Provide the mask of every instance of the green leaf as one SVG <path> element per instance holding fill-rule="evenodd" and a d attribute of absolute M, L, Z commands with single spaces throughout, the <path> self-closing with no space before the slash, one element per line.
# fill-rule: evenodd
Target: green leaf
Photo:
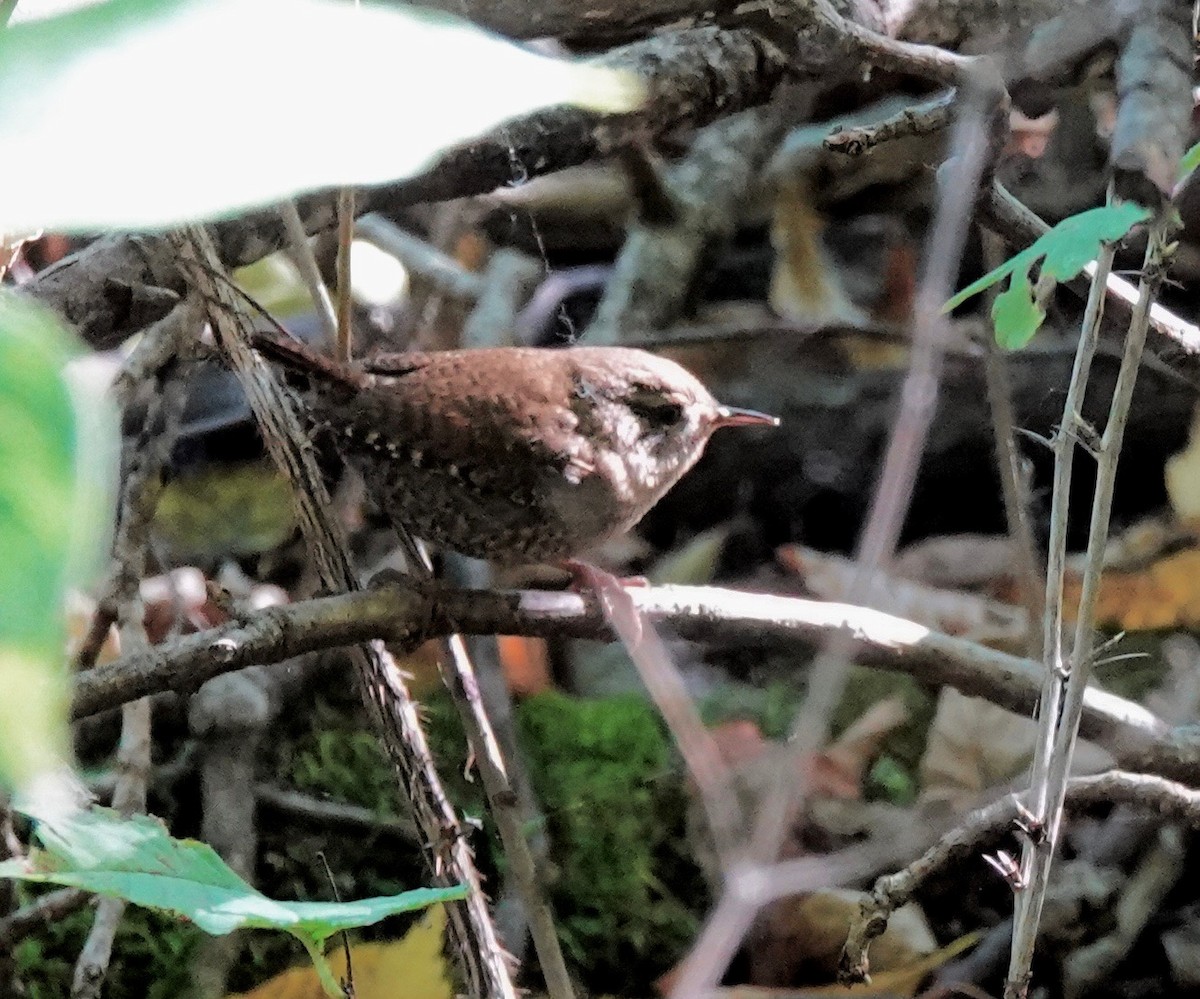
<path fill-rule="evenodd" d="M 19 786 L 67 761 L 69 741 L 66 714 L 68 681 L 64 668 L 64 596 L 67 585 L 90 571 L 107 543 L 104 526 L 110 518 L 117 421 L 98 394 L 70 380 L 66 364 L 80 348 L 52 315 L 11 292 L 0 290 L 0 553 L 0 705 L 0 784 Z"/>
<path fill-rule="evenodd" d="M 1005 278 L 1010 278 L 1010 289 L 1000 297 L 1009 296 L 1002 306 L 998 298 L 993 310 L 998 342 L 1007 347 L 1006 341 L 1022 347 L 1032 336 L 1045 318 L 1035 300 L 1029 274 L 1032 267 L 1041 260 L 1041 276 L 1059 282 L 1072 279 L 1097 257 L 1103 244 L 1120 240 L 1136 225 L 1147 220 L 1151 214 L 1149 210 L 1129 201 L 1088 210 L 1063 220 L 1031 245 L 953 296 L 942 308 L 947 313 Z M 999 325 L 1002 316 L 1006 325 L 1003 334 Z"/>
<path fill-rule="evenodd" d="M 1200 166 L 1200 143 L 1197 143 L 1189 148 L 1180 161 L 1178 176 L 1180 183 L 1185 179 Z"/>
<path fill-rule="evenodd" d="M 329 0 L 110 0 L 66 15 L 11 26 L 0 38 L 0 149 L 4 149 L 4 183 L 0 187 L 0 230 L 157 227 L 269 203 L 315 187 L 386 182 L 415 173 L 442 149 L 483 132 L 507 118 L 557 103 L 573 103 L 604 111 L 630 111 L 641 103 L 645 88 L 631 73 L 537 55 L 456 20 L 392 3 L 359 5 Z"/>
<path fill-rule="evenodd" d="M 998 295 L 993 304 L 992 312 L 996 341 L 1001 347 L 1011 350 L 1019 349 L 1029 342 L 1045 318 L 1045 313 L 1035 300 L 1028 272 L 1012 275 L 1009 289 Z"/>
<path fill-rule="evenodd" d="M 211 847 L 198 841 L 173 839 L 160 821 L 146 815 L 124 819 L 111 809 L 93 808 L 65 818 L 39 819 L 34 830 L 44 849 L 33 853 L 28 860 L 0 861 L 0 877 L 71 886 L 171 913 L 191 922 L 210 934 L 221 935 L 245 928 L 281 929 L 295 935 L 319 961 L 321 946 L 328 937 L 343 930 L 370 925 L 390 915 L 466 897 L 466 886 L 418 889 L 400 894 L 339 903 L 274 901 L 256 890 L 229 868 Z M 323 978 L 329 969 L 317 967 Z"/>

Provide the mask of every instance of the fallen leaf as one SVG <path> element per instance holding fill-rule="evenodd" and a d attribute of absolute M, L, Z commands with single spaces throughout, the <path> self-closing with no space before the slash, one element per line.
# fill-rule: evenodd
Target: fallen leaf
<path fill-rule="evenodd" d="M 1031 717 L 1016 714 L 983 699 L 969 697 L 947 686 L 940 691 L 937 709 L 919 769 L 921 787 L 918 802 L 944 804 L 955 812 L 964 812 L 979 805 L 982 792 L 1006 782 L 1025 771 L 1032 757 L 1037 726 Z M 1072 772 L 1095 772 L 1112 764 L 1110 755 L 1092 743 L 1081 740 L 1076 748 Z"/>
<path fill-rule="evenodd" d="M 858 918 L 860 903 L 866 894 L 853 890 L 829 890 L 781 900 L 767 907 L 747 939 L 751 970 L 750 983 L 757 986 L 791 986 L 835 981 L 839 959 L 851 923 Z M 893 913 L 885 932 L 872 943 L 870 952 L 872 975 L 911 966 L 936 949 L 936 942 L 918 905 L 909 903 Z"/>
<path fill-rule="evenodd" d="M 772 308 L 783 318 L 810 323 L 840 321 L 859 326 L 867 321 L 867 315 L 852 302 L 844 289 L 822 238 L 828 220 L 814 207 L 811 183 L 802 174 L 781 178 L 776 186 L 771 236 L 776 255 L 771 277 L 768 300 Z"/>
<path fill-rule="evenodd" d="M 835 984 L 802 988 L 776 988 L 749 986 L 736 986 L 720 990 L 716 994 L 719 999 L 814 999 L 825 996 L 866 996 L 887 997 L 916 995 L 922 981 L 930 974 L 978 942 L 981 936 L 980 932 L 972 932 L 906 966 L 879 973 L 872 972 L 871 983 L 848 985 Z"/>

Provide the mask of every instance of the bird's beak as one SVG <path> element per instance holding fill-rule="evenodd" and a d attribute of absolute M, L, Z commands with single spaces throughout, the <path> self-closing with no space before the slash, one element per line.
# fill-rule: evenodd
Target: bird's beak
<path fill-rule="evenodd" d="M 713 425 L 714 429 L 729 426 L 779 426 L 781 421 L 778 417 L 751 410 L 725 406 L 718 406 L 717 415 Z"/>

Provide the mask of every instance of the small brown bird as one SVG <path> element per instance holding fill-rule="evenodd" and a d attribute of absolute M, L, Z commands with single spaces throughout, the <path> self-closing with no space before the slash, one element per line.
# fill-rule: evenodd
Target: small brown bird
<path fill-rule="evenodd" d="M 360 471 L 372 496 L 417 536 L 459 552 L 504 564 L 566 560 L 633 526 L 699 458 L 713 430 L 726 426 L 777 426 L 776 417 L 720 405 L 694 376 L 673 362 L 640 350 L 611 347 L 554 349 L 500 348 L 382 355 L 347 366 L 320 355 L 279 333 L 260 333 L 253 343 L 265 356 L 306 377 L 303 395 L 317 424 L 330 429 L 344 458 Z"/>

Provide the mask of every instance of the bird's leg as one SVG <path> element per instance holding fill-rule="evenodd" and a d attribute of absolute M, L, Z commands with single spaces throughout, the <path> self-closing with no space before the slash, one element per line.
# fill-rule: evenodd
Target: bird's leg
<path fill-rule="evenodd" d="M 643 577 L 620 578 L 592 564 L 574 559 L 567 559 L 559 564 L 572 576 L 571 588 L 582 595 L 590 593 L 595 596 L 604 617 L 616 633 L 634 646 L 641 641 L 642 631 L 641 617 L 629 591 L 630 588 L 648 586 L 648 581 Z"/>

